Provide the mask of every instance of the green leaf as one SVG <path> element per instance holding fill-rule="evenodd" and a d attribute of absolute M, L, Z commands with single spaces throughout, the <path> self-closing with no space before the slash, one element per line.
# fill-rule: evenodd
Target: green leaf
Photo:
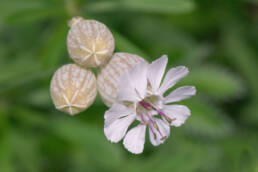
<path fill-rule="evenodd" d="M 9 172 L 13 172 L 15 171 L 14 167 L 12 163 L 11 155 L 12 149 L 10 146 L 10 141 L 9 143 L 8 136 L 8 132 L 7 134 L 6 132 L 7 136 L 5 136 L 1 137 L 0 144 L 1 149 L 0 160 L 0 166 L 2 171 Z"/>
<path fill-rule="evenodd" d="M 198 66 L 202 64 L 208 58 L 212 51 L 213 47 L 211 45 L 207 44 L 204 43 L 204 44 L 192 46 L 192 47 L 190 46 L 185 53 L 181 61 L 179 61 L 183 64 L 191 66 Z"/>
<path fill-rule="evenodd" d="M 45 74 L 45 71 L 42 71 L 41 66 L 41 64 L 36 61 L 34 60 L 36 59 L 29 58 L 32 56 L 25 54 L 24 56 L 20 56 L 19 58 L 12 62 L 5 63 L 0 69 L 1 74 L 0 77 L 0 86 L 1 84 L 0 90 L 0 94 L 1 94 L 10 89 L 19 86 L 23 85 L 23 84 L 31 81 L 32 80 L 40 78 L 40 76 Z"/>
<path fill-rule="evenodd" d="M 146 59 L 147 60 L 149 60 L 148 55 L 144 52 L 136 45 L 129 40 L 125 37 L 118 33 L 119 32 L 112 31 L 113 34 L 116 41 L 116 51 L 119 52 L 126 52 L 136 54 Z"/>
<path fill-rule="evenodd" d="M 174 64 L 175 60 L 179 58 L 185 53 L 189 53 L 193 51 L 192 48 L 196 43 L 192 37 L 185 32 L 179 29 L 172 25 L 167 21 L 161 20 L 157 17 L 143 15 L 139 15 L 139 17 L 134 17 L 133 16 L 134 20 L 129 21 L 130 23 L 125 29 L 128 33 L 127 37 L 131 38 L 139 43 L 144 50 L 150 54 L 153 60 L 162 55 L 163 54 L 168 54 L 169 58 L 169 62 Z"/>
<path fill-rule="evenodd" d="M 180 82 L 180 85 L 192 85 L 196 86 L 197 91 L 197 95 L 198 93 L 202 93 L 206 94 L 212 98 L 214 98 L 222 100 L 227 100 L 233 97 L 238 97 L 242 96 L 244 89 L 243 85 L 241 81 L 237 76 L 222 68 L 217 66 L 212 65 L 206 65 L 204 66 L 197 66 L 196 68 L 190 69 L 189 75 Z"/>
<path fill-rule="evenodd" d="M 46 4 L 40 1 L 26 0 L 11 0 L 13 1 L 6 0 L 2 0 L 0 3 L 1 17 L 1 19 L 13 14 L 17 12 L 32 9 L 38 9 L 45 5 Z"/>
<path fill-rule="evenodd" d="M 65 15 L 65 11 L 62 10 L 64 9 L 57 9 L 57 7 L 45 7 L 41 9 L 32 9 L 24 11 L 18 12 L 15 13 L 5 18 L 8 23 L 15 24 L 22 24 L 32 22 L 37 22 L 48 19 L 48 18 L 52 18 L 52 19 L 57 16 Z"/>
<path fill-rule="evenodd" d="M 13 118 L 14 118 L 21 123 L 26 126 L 31 127 L 39 127 L 37 128 L 43 127 L 43 128 L 48 126 L 49 124 L 49 120 L 51 120 L 47 118 L 50 116 L 48 116 L 44 113 L 37 110 L 33 110 L 32 108 L 29 108 L 21 106 L 16 106 L 14 109 L 13 107 L 10 111 L 10 115 L 11 113 Z"/>
<path fill-rule="evenodd" d="M 22 132 L 14 129 L 12 131 L 8 132 L 8 143 L 11 150 L 11 155 L 10 159 L 13 167 L 14 167 L 15 171 L 21 171 L 32 172 L 39 171 L 39 160 L 40 158 L 38 150 L 38 142 L 33 138 Z M 23 156 L 26 155 L 26 158 Z"/>
<path fill-rule="evenodd" d="M 235 67 L 243 76 L 247 81 L 249 85 L 250 90 L 258 99 L 258 87 L 257 72 L 258 72 L 257 68 L 257 64 L 258 64 L 256 60 L 257 56 L 256 52 L 248 42 L 242 32 L 241 27 L 239 27 L 235 24 L 227 25 L 230 26 L 225 29 L 223 36 L 224 37 L 223 42 L 223 46 L 225 49 L 226 56 Z"/>
<path fill-rule="evenodd" d="M 257 163 L 255 162 L 254 155 L 258 155 L 256 154 L 257 142 L 257 134 L 255 133 L 251 134 L 250 129 L 249 131 L 243 128 L 239 130 L 233 135 L 226 138 L 222 140 L 220 144 L 219 144 L 221 149 L 223 150 L 224 158 L 225 162 L 221 164 L 221 167 L 225 172 L 230 171 L 235 171 L 239 172 L 243 171 L 250 172 L 256 171 L 252 169 Z"/>
<path fill-rule="evenodd" d="M 239 163 L 239 172 L 252 172 L 254 171 L 254 167 L 253 158 L 251 155 L 251 152 L 247 151 L 249 150 L 245 150 L 242 152 L 238 165 Z"/>
<path fill-rule="evenodd" d="M 23 102 L 27 102 L 28 104 L 39 107 L 53 107 L 53 105 L 50 95 L 50 88 L 48 87 L 41 88 L 43 87 L 39 88 L 38 88 L 34 90 L 31 90 L 26 97 L 26 101 L 23 100 Z"/>
<path fill-rule="evenodd" d="M 69 118 L 70 119 L 65 119 L 54 121 L 53 125 L 55 133 L 60 137 L 68 141 L 75 146 L 80 148 L 83 152 L 84 156 L 87 156 L 87 161 L 83 162 L 90 166 L 94 166 L 100 168 L 98 169 L 103 169 L 110 170 L 118 168 L 118 164 L 122 161 L 121 155 L 117 145 L 113 145 L 109 142 L 107 140 L 104 135 L 103 130 L 95 126 L 91 125 Z M 95 114 L 90 114 L 93 115 Z"/>
<path fill-rule="evenodd" d="M 66 39 L 68 28 L 67 23 L 63 21 L 58 24 L 56 24 L 52 27 L 50 28 L 49 32 L 47 32 L 45 40 L 43 47 L 41 51 L 41 59 L 43 63 L 43 66 L 46 68 L 56 67 L 58 63 L 62 60 L 62 57 L 66 57 L 68 61 L 68 58 L 65 52 L 66 48 Z"/>
<path fill-rule="evenodd" d="M 0 95 L 5 93 L 12 89 L 15 90 L 15 89 L 27 84 L 32 83 L 37 80 L 44 79 L 52 75 L 54 71 L 53 69 L 43 70 L 40 67 L 37 68 L 37 64 L 33 67 L 36 68 L 38 69 L 34 69 L 33 70 L 30 68 L 26 69 L 22 72 L 18 73 L 18 71 L 14 76 L 10 77 L 7 77 L 8 81 L 1 85 L 0 91 Z"/>
<path fill-rule="evenodd" d="M 0 76 L 0 84 L 4 84 L 8 82 L 11 82 L 18 78 L 34 72 L 40 67 L 40 64 L 33 59 L 24 57 L 25 56 L 20 56 L 20 58 L 19 58 L 13 62 L 9 63 L 5 63 L 5 65 L 1 66 L 0 71 L 1 75 Z M 23 67 L 26 66 L 26 68 Z"/>
<path fill-rule="evenodd" d="M 257 116 L 258 108 L 258 100 L 255 99 L 255 100 L 248 102 L 248 104 L 244 107 L 241 109 L 240 114 L 241 114 L 240 117 L 241 121 L 244 121 L 246 123 L 250 125 L 250 124 L 253 125 L 258 126 L 258 114 Z"/>
<path fill-rule="evenodd" d="M 97 1 L 93 3 L 87 4 L 86 8 L 92 11 L 97 12 L 101 12 L 117 10 L 123 9 L 126 10 L 136 11 L 152 13 L 169 14 L 173 14 L 184 13 L 192 11 L 195 7 L 194 1 L 190 0 L 140 0 L 142 1 L 136 0 L 122 0 L 120 1 Z"/>
<path fill-rule="evenodd" d="M 122 3 L 124 7 L 137 11 L 151 12 L 164 13 L 168 14 L 175 13 L 183 13 L 191 11 L 194 9 L 194 5 L 193 1 L 189 0 L 140 0 L 142 1 L 136 0 L 124 0 L 120 2 Z"/>
<path fill-rule="evenodd" d="M 57 3 L 51 3 L 48 1 L 43 1 L 23 0 L 14 0 L 10 1 L 6 0 L 4 0 L 0 2 L 0 8 L 1 14 L 0 19 L 8 23 L 21 23 L 19 24 L 23 23 L 40 21 L 44 19 L 52 17 L 52 18 L 58 15 L 60 16 L 65 14 L 64 8 L 59 4 Z"/>
<path fill-rule="evenodd" d="M 232 133 L 233 129 L 233 125 L 232 121 L 227 118 L 224 113 L 214 106 L 206 101 L 196 97 L 189 100 L 185 101 L 185 104 L 188 106 L 191 111 L 191 115 L 183 127 L 188 132 L 197 136 L 201 136 L 213 138 L 219 137 L 223 137 L 227 136 Z"/>
<path fill-rule="evenodd" d="M 163 171 L 170 171 L 183 172 L 190 171 L 188 172 L 195 171 L 210 171 L 215 170 L 222 156 L 220 152 L 216 146 L 209 144 L 207 144 L 190 139 L 186 139 L 181 137 L 177 134 L 176 136 L 172 134 L 165 143 L 158 148 L 157 152 L 153 152 L 149 158 L 140 159 L 132 162 L 134 163 L 129 163 L 127 168 L 125 168 L 124 172 L 130 171 L 139 172 L 146 171 L 150 172 Z"/>

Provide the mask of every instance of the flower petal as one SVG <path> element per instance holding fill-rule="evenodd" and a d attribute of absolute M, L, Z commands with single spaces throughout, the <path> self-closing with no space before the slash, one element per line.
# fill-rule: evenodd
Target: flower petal
<path fill-rule="evenodd" d="M 147 68 L 148 64 L 145 62 L 141 62 L 137 64 L 123 75 L 120 78 L 118 85 L 118 90 L 117 99 L 120 101 L 138 101 L 145 97 L 147 84 Z"/>
<path fill-rule="evenodd" d="M 135 102 L 140 100 L 139 96 L 138 96 L 136 91 L 129 78 L 130 78 L 129 74 L 130 73 L 126 72 L 120 77 L 118 84 L 117 91 L 117 100 L 120 101 L 131 101 Z"/>
<path fill-rule="evenodd" d="M 190 97 L 196 94 L 196 88 L 193 86 L 182 86 L 184 87 L 180 87 L 176 89 L 172 92 L 166 97 L 165 98 L 165 103 L 170 103 L 182 100 Z"/>
<path fill-rule="evenodd" d="M 163 142 L 167 139 L 162 139 L 162 137 L 164 137 L 168 138 L 170 134 L 170 127 L 167 122 L 164 121 L 160 119 L 156 118 L 153 120 L 155 120 L 157 124 L 160 131 L 160 133 L 155 129 L 153 125 L 151 125 L 152 128 L 156 136 L 156 140 L 153 133 L 149 127 L 149 130 L 150 140 L 153 145 L 156 146 L 161 145 L 159 144 L 165 143 Z M 162 136 L 160 134 L 161 132 Z"/>
<path fill-rule="evenodd" d="M 136 113 L 134 109 L 131 109 L 123 105 L 123 104 L 122 104 L 117 103 L 113 104 L 111 108 L 105 112 L 104 119 L 105 117 L 105 127 L 109 125 L 117 119 L 122 117 L 127 116 L 131 114 L 136 114 Z"/>
<path fill-rule="evenodd" d="M 159 93 L 162 94 L 167 90 L 173 86 L 181 79 L 187 75 L 189 71 L 187 70 L 189 69 L 184 66 L 180 66 L 173 68 L 168 71 L 162 84 L 160 88 L 159 89 Z"/>
<path fill-rule="evenodd" d="M 147 83 L 147 75 L 148 63 L 144 62 L 141 62 L 136 65 L 130 70 L 129 69 L 130 80 L 134 87 L 137 91 L 141 98 L 144 98 L 146 93 Z"/>
<path fill-rule="evenodd" d="M 135 115 L 128 115 L 128 116 L 121 118 L 117 119 L 109 125 L 105 127 L 104 126 L 104 131 L 105 135 L 109 141 L 113 142 L 115 143 L 120 141 L 124 136 L 129 126 L 135 119 Z"/>
<path fill-rule="evenodd" d="M 190 115 L 190 111 L 186 106 L 180 105 L 164 105 L 162 111 L 163 109 L 163 111 L 169 118 L 174 119 L 171 124 L 172 126 L 176 126 L 177 127 L 181 126 Z"/>
<path fill-rule="evenodd" d="M 168 57 L 165 55 L 164 55 L 158 59 L 154 61 L 148 66 L 148 70 L 147 77 L 151 85 L 153 91 L 155 92 L 157 91 L 159 87 L 163 76 L 165 71 L 168 60 Z"/>
<path fill-rule="evenodd" d="M 124 147 L 129 151 L 135 154 L 138 154 L 143 152 L 144 145 L 145 141 L 145 137 L 146 125 L 143 125 L 139 124 L 139 125 L 131 129 L 126 135 L 123 141 Z"/>

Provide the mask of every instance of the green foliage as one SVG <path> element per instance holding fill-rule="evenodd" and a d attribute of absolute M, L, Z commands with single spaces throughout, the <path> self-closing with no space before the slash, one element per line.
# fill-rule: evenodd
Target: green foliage
<path fill-rule="evenodd" d="M 107 140 L 103 140 L 104 135 L 101 128 L 97 128 L 96 126 L 86 125 L 81 122 L 69 119 L 63 120 L 53 121 L 53 127 L 54 132 L 56 132 L 58 136 L 71 143 L 71 147 L 76 147 L 75 152 L 72 152 L 74 157 L 80 156 L 80 163 L 87 164 L 88 168 L 92 169 L 96 168 L 104 170 L 111 171 L 119 167 L 120 162 L 121 164 L 122 158 L 120 155 L 119 149 L 113 145 L 109 144 Z M 81 158 L 84 158 L 83 162 Z"/>
<path fill-rule="evenodd" d="M 45 41 L 43 47 L 41 51 L 41 57 L 43 66 L 46 68 L 56 67 L 58 63 L 65 55 L 64 54 L 66 46 L 65 43 L 66 43 L 67 27 L 67 22 L 62 22 L 55 24 L 54 24 L 52 28 L 49 29 L 49 32 L 46 33 L 45 38 L 46 36 Z"/>
<path fill-rule="evenodd" d="M 8 23 L 17 24 L 22 24 L 32 22 L 37 22 L 37 21 L 46 19 L 51 18 L 54 16 L 62 15 L 66 14 L 63 8 L 61 8 L 60 4 L 57 4 L 50 1 L 43 1 L 23 0 L 14 0 L 10 1 L 6 0 L 3 0 L 1 3 L 0 9 L 2 13 L 0 14 L 2 14 L 0 18 L 1 19 Z"/>
<path fill-rule="evenodd" d="M 191 100 L 186 101 L 186 105 L 187 105 L 192 108 L 191 109 L 191 114 L 193 115 L 189 118 L 191 118 L 188 123 L 189 124 L 184 127 L 192 134 L 202 136 L 209 138 L 220 137 L 224 137 L 230 135 L 232 131 L 232 127 L 233 127 L 231 122 L 219 108 L 217 108 L 206 100 L 199 99 L 195 98 L 194 98 Z"/>
<path fill-rule="evenodd" d="M 0 171 L 7 172 L 25 171 L 30 172 L 53 171 L 58 172 L 115 171 L 150 171 L 175 172 L 196 171 L 224 172 L 233 171 L 240 172 L 245 171 L 249 172 L 258 171 L 258 139 L 257 135 L 258 119 L 258 84 L 257 75 L 258 39 L 257 0 L 233 1 L 167 0 L 15 0 L 0 0 L 0 161 Z M 104 137 L 103 128 L 105 107 L 98 96 L 94 104 L 84 112 L 73 117 L 67 115 L 56 110 L 50 98 L 49 87 L 51 77 L 57 68 L 62 65 L 70 62 L 66 48 L 67 23 L 70 18 L 79 14 L 89 19 L 95 19 L 104 23 L 111 29 L 116 41 L 116 52 L 127 52 L 137 54 L 144 57 L 147 61 L 151 61 L 166 53 L 169 58 L 168 68 L 178 65 L 186 65 L 190 71 L 188 76 L 175 86 L 194 85 L 197 89 L 197 96 L 179 103 L 187 105 L 191 111 L 191 115 L 182 127 L 172 127 L 170 136 L 165 143 L 157 147 L 150 145 L 147 132 L 144 154 L 138 155 L 132 155 L 125 150 L 122 144 L 112 144 Z"/>
<path fill-rule="evenodd" d="M 116 41 L 116 47 L 117 45 L 116 51 L 119 52 L 126 52 L 136 54 L 140 56 L 146 58 L 144 59 L 148 60 L 146 53 L 145 53 L 139 48 L 131 42 L 126 38 L 124 37 L 120 34 L 114 31 L 113 30 L 113 34 Z"/>
<path fill-rule="evenodd" d="M 192 0 L 140 0 L 142 1 L 134 0 L 110 0 L 106 1 L 97 1 L 88 5 L 86 8 L 93 11 L 98 12 L 108 11 L 124 9 L 124 10 L 144 12 L 153 13 L 168 14 L 183 13 L 188 12 L 193 10 L 195 6 Z"/>
<path fill-rule="evenodd" d="M 181 83 L 179 84 L 184 84 L 188 85 L 191 84 L 196 86 L 197 90 L 201 93 L 206 94 L 211 97 L 223 100 L 221 99 L 229 99 L 233 97 L 240 97 L 242 94 L 244 90 L 242 82 L 234 75 L 227 71 L 221 67 L 214 66 L 208 65 L 204 65 L 206 66 L 199 66 L 192 70 L 188 77 Z"/>

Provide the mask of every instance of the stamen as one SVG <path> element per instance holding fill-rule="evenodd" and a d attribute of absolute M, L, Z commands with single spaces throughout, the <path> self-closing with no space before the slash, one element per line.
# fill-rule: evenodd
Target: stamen
<path fill-rule="evenodd" d="M 153 124 L 154 128 L 159 131 L 159 129 L 157 124 L 154 120 Z"/>
<path fill-rule="evenodd" d="M 161 110 L 156 108 L 151 104 L 147 102 L 143 101 L 140 101 L 139 103 L 143 108 L 148 109 L 152 109 L 156 111 L 160 115 L 165 118 L 165 120 L 169 123 L 170 123 L 176 119 L 172 119 L 166 115 Z M 157 124 L 146 111 L 145 113 L 146 115 L 151 122 L 153 126 L 158 132 L 160 134 L 161 138 L 160 140 L 162 140 L 162 141 L 166 139 L 167 137 L 168 136 L 163 136 L 163 135 L 160 130 Z M 155 134 L 151 125 L 149 121 L 148 123 L 148 127 L 149 125 L 150 130 L 153 134 L 154 136 L 155 141 L 157 139 L 156 134 Z M 143 115 L 144 114 L 140 113 L 141 120 L 145 123 L 145 121 L 143 117 Z"/>
<path fill-rule="evenodd" d="M 148 103 L 144 101 L 142 101 L 138 103 L 140 104 L 140 105 L 146 109 L 149 109 L 153 107 Z"/>
<path fill-rule="evenodd" d="M 143 124 L 147 124 L 146 123 L 145 121 L 142 113 L 140 113 L 141 120 Z"/>
<path fill-rule="evenodd" d="M 147 117 L 148 117 L 152 124 L 153 123 L 154 124 L 155 123 L 149 114 L 147 112 L 145 113 Z"/>
<path fill-rule="evenodd" d="M 155 108 L 154 106 L 147 102 L 143 101 L 142 102 L 141 100 L 140 105 L 146 109 L 150 109 L 151 108 L 157 112 L 163 117 L 165 118 L 168 123 L 170 123 L 176 119 L 173 119 L 169 118 L 166 114 L 165 116 L 165 112 L 164 114 L 160 109 Z"/>
<path fill-rule="evenodd" d="M 166 136 L 163 136 L 163 135 L 159 129 L 158 125 L 157 124 L 151 117 L 147 112 L 146 115 L 149 119 L 153 125 L 153 126 L 158 132 L 162 138 L 160 139 L 162 140 L 166 139 Z M 148 122 L 149 128 L 150 126 Z"/>
<path fill-rule="evenodd" d="M 163 136 L 158 127 L 156 123 L 155 123 L 154 127 L 155 127 L 163 139 Z"/>
<path fill-rule="evenodd" d="M 149 122 L 148 125 L 150 129 L 150 130 L 154 136 L 155 141 L 157 138 L 157 137 L 152 128 Z"/>
<path fill-rule="evenodd" d="M 176 120 L 174 119 L 176 118 L 172 119 L 169 117 L 163 112 L 159 109 L 156 109 L 156 110 L 161 116 L 165 118 L 167 122 L 171 124 L 172 122 L 172 121 Z"/>

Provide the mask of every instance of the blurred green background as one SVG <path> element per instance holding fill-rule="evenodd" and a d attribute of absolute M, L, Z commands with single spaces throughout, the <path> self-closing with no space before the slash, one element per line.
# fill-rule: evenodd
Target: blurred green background
<path fill-rule="evenodd" d="M 184 172 L 193 171 L 258 172 L 258 56 L 258 0 L 215 0 L 211 1 L 195 0 L 57 0 L 0 0 L 0 172 L 75 172 L 94 171 L 127 172 L 131 171 L 142 172 Z M 67 21 L 78 14 L 88 19 L 96 19 L 106 24 L 112 31 L 116 40 L 116 51 L 128 52 L 138 54 L 150 61 L 159 57 L 163 54 L 169 55 L 169 67 L 180 65 L 185 65 L 189 67 L 191 73 L 177 85 L 195 85 L 198 91 L 198 95 L 181 103 L 188 105 L 192 112 L 190 117 L 181 128 L 171 128 L 171 135 L 164 144 L 158 147 L 152 147 L 147 136 L 144 153 L 140 155 L 132 155 L 126 151 L 121 143 L 115 144 L 108 142 L 103 133 L 103 114 L 107 109 L 98 97 L 93 106 L 84 112 L 72 117 L 56 110 L 50 98 L 49 91 L 50 80 L 55 70 L 62 65 L 71 62 L 66 49 Z"/>

